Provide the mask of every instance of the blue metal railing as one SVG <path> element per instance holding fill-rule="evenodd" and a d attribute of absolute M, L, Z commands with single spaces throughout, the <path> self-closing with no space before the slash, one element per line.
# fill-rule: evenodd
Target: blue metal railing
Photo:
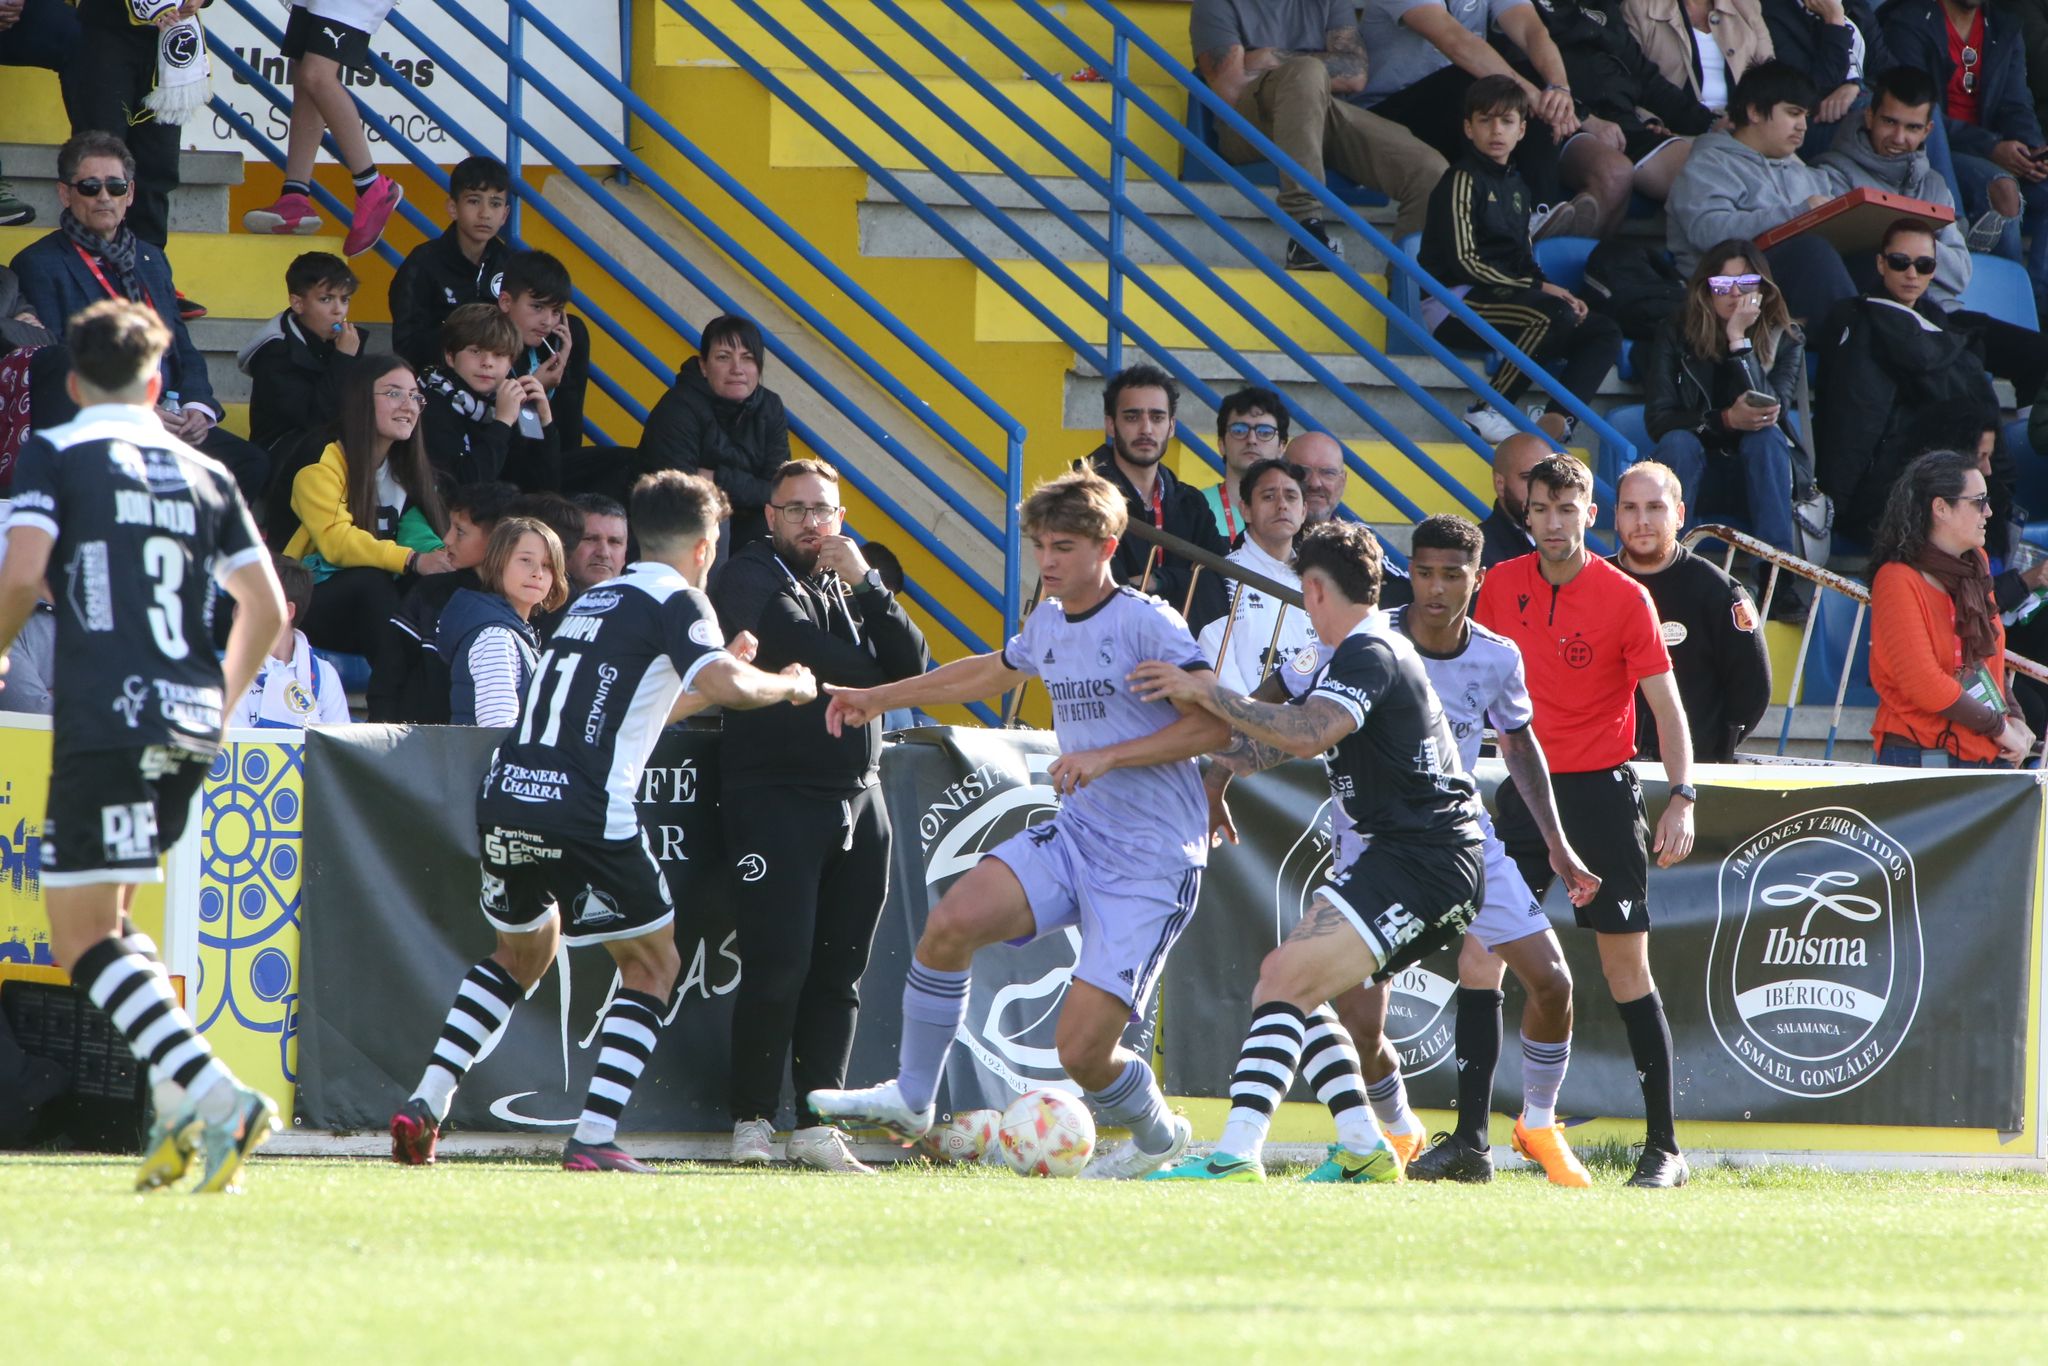
<path fill-rule="evenodd" d="M 1323 219 L 1347 225 L 1385 256 L 1390 270 L 1405 274 L 1492 349 L 1511 359 L 1557 404 L 1603 441 L 1631 454 L 1634 447 L 1579 398 L 1467 306 L 1461 297 L 1415 263 L 1346 203 L 1211 90 L 1206 83 L 1106 0 L 1081 0 L 1122 37 L 1181 84 L 1218 121 L 1284 174 L 1316 194 L 1324 206 Z M 1370 301 L 1400 332 L 1522 429 L 1549 440 L 1514 404 L 1509 404 L 1465 362 L 1305 230 L 1178 119 L 1174 118 L 1130 79 L 1127 59 L 1107 61 L 1038 0 L 1018 0 L 1019 7 L 1083 58 L 1097 66 L 1144 111 L 1298 243 Z M 1481 455 L 1491 454 L 1460 421 L 1447 424 Z M 1126 139 L 1113 143 L 1116 154 L 1144 151 Z M 968 8 L 968 20 L 988 38 L 992 31 Z M 1385 373 L 1389 364 L 1384 356 L 1367 357 Z M 1178 186 L 1178 177 L 1167 176 L 1161 183 Z M 959 12 L 964 0 L 946 0 Z M 1272 265 L 1254 256 L 1255 264 Z"/>
<path fill-rule="evenodd" d="M 804 421 L 791 417 L 798 436 L 840 466 L 850 482 L 916 541 L 989 601 L 999 592 Z M 1022 426 L 1009 419 L 1009 468 L 1002 472 L 1008 496 L 1007 527 L 1001 534 L 977 513 L 978 529 L 1005 547 L 1007 572 L 1003 599 L 1005 631 L 1013 629 L 1019 610 L 1020 537 L 1016 525 L 1016 507 L 1021 498 Z M 517 133 L 590 192 L 594 184 L 508 104 L 484 89 L 430 40 L 399 19 L 400 31 L 462 82 Z M 628 329 L 578 290 L 575 303 L 665 385 L 670 368 Z M 783 359 L 886 449 L 897 446 L 894 437 L 796 356 Z M 614 278 L 632 278 L 626 268 L 545 200 L 534 197 L 534 208 Z M 418 107 L 471 152 L 488 154 L 488 150 L 377 56 L 371 62 Z M 914 581 L 906 591 L 938 624 L 972 650 L 987 650 L 986 642 Z M 445 187 L 446 173 L 394 128 L 358 100 L 366 124 Z M 276 108 L 289 110 L 289 100 L 238 55 L 214 39 L 213 51 Z M 275 163 L 283 164 L 284 151 L 218 98 L 212 103 L 239 135 Z M 593 367 L 593 379 L 633 417 L 644 421 L 646 410 L 609 376 Z M 675 264 L 722 309 L 738 313 L 738 305 L 680 259 Z M 282 36 L 243 0 L 227 2 L 274 42 Z M 655 236 L 606 194 L 607 206 L 650 247 Z M 682 336 L 694 335 L 695 329 L 657 299 L 653 311 Z M 334 195 L 315 185 L 315 199 L 345 223 L 353 217 Z M 430 238 L 441 230 L 410 204 L 402 205 L 406 218 Z M 514 74 L 532 71 L 520 54 L 500 48 Z M 1000 717 L 986 706 L 971 708 L 980 719 L 994 724 Z M 943 494 L 953 492 L 920 468 L 928 483 Z M 381 242 L 377 250 L 388 260 L 398 260 L 395 249 Z M 914 466 L 915 456 L 899 451 Z"/>

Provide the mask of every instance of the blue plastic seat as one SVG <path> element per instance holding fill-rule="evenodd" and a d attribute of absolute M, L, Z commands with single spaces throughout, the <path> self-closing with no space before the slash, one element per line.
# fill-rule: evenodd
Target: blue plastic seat
<path fill-rule="evenodd" d="M 2039 330 L 2039 320 L 2032 280 L 2023 264 L 2002 257 L 1973 252 L 1971 279 L 1960 300 L 1961 309 L 1981 313 L 2030 330 Z M 2029 401 L 2032 396 L 2020 396 L 2023 401 Z"/>
<path fill-rule="evenodd" d="M 317 657 L 325 660 L 336 668 L 346 693 L 359 693 L 366 690 L 371 671 L 369 661 L 363 656 L 316 648 L 314 652 Z"/>
<path fill-rule="evenodd" d="M 1587 260 L 1598 244 L 1597 239 L 1559 235 L 1535 243 L 1534 255 L 1545 276 L 1551 281 L 1576 294 L 1583 288 Z"/>
<path fill-rule="evenodd" d="M 1648 459 L 1654 447 L 1647 431 L 1645 405 L 1638 404 L 1615 408 L 1605 415 L 1606 421 L 1621 436 L 1635 445 L 1634 456 L 1605 440 L 1601 442 L 1596 459 L 1596 474 L 1606 489 L 1613 490 L 1629 464 L 1635 460 Z"/>

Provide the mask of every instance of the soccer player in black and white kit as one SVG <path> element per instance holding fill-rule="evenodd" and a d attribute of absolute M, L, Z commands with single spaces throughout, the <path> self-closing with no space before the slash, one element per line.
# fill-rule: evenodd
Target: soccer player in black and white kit
<path fill-rule="evenodd" d="M 181 837 L 199 786 L 222 742 L 224 700 L 245 693 L 285 617 L 281 589 L 234 480 L 223 467 L 167 433 L 155 413 L 169 332 L 152 309 L 109 300 L 86 308 L 67 323 L 75 363 L 66 385 L 82 411 L 69 423 L 40 432 L 24 445 L 14 477 L 15 504 L 0 582 L 0 656 L 26 621 L 47 571 L 57 602 L 54 755 L 40 869 L 54 956 L 76 985 L 110 1016 L 151 1076 L 156 1115 L 136 1185 L 148 1191 L 182 1179 L 195 1153 L 204 1159 L 198 1194 L 230 1189 L 250 1153 L 279 1125 L 273 1101 L 240 1083 L 208 1047 L 177 1000 L 155 946 L 128 918 L 136 884 L 161 881 L 160 853 Z M 213 651 L 211 578 L 238 604 L 223 665 Z"/>
<path fill-rule="evenodd" d="M 1303 599 L 1319 640 L 1338 643 L 1307 694 L 1289 703 L 1257 702 L 1160 660 L 1141 664 L 1131 676 L 1139 696 L 1199 705 L 1227 722 L 1239 736 L 1215 761 L 1242 773 L 1271 767 L 1290 757 L 1327 756 L 1338 845 L 1335 870 L 1286 941 L 1265 958 L 1253 997 L 1253 1018 L 1231 1085 L 1232 1108 L 1215 1151 L 1155 1174 L 1154 1179 L 1262 1180 L 1261 1152 L 1273 1113 L 1300 1064 L 1313 1016 L 1334 996 L 1369 978 L 1382 981 L 1461 935 L 1477 913 L 1484 887 L 1482 810 L 1473 780 L 1459 768 L 1455 741 L 1413 644 L 1372 622 L 1379 596 L 1381 553 L 1370 530 L 1331 520 L 1305 532 L 1295 552 Z M 1398 1181 L 1401 1163 L 1362 1098 L 1336 1115 L 1339 1142 L 1309 1181 Z"/>
<path fill-rule="evenodd" d="M 753 641 L 742 634 L 728 649 L 703 588 L 728 506 L 712 481 L 699 475 L 667 470 L 641 479 L 631 497 L 630 522 L 643 554 L 622 575 L 579 594 L 556 629 L 530 683 L 519 728 L 495 750 L 477 805 L 482 850 L 481 911 L 497 932 L 498 948 L 464 976 L 420 1083 L 391 1121 L 394 1160 L 415 1165 L 430 1161 L 462 1076 L 501 1036 L 517 1003 L 539 983 L 559 945 L 603 944 L 617 962 L 620 983 L 600 1027 L 601 1050 L 584 1109 L 562 1157 L 565 1170 L 652 1171 L 616 1146 L 617 1125 L 655 1045 L 681 964 L 673 933 L 674 903 L 634 807 L 643 767 L 663 727 L 710 704 L 743 709 L 814 699 L 816 680 L 798 663 L 772 675 L 751 667 Z"/>

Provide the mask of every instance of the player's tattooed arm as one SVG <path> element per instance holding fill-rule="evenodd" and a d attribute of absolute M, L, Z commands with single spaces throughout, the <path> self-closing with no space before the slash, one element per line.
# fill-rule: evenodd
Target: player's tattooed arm
<path fill-rule="evenodd" d="M 1224 783 L 1231 777 L 1259 772 L 1278 766 L 1293 756 L 1276 746 L 1259 742 L 1240 732 L 1233 731 L 1230 743 L 1211 757 L 1205 776 L 1220 774 Z"/>
<path fill-rule="evenodd" d="M 1545 757 L 1532 728 L 1526 727 L 1497 733 L 1497 746 L 1501 759 L 1547 845 L 1551 867 L 1564 881 L 1569 898 L 1574 906 L 1587 905 L 1598 890 L 1601 880 L 1583 864 L 1562 830 Z"/>
<path fill-rule="evenodd" d="M 1330 698 L 1312 696 L 1300 705 L 1260 703 L 1219 685 L 1210 673 L 1193 674 L 1162 661 L 1149 661 L 1138 666 L 1129 677 L 1140 699 L 1193 703 L 1219 717 L 1253 741 L 1274 747 L 1291 756 L 1307 758 L 1323 753 L 1358 726 L 1351 710 Z"/>

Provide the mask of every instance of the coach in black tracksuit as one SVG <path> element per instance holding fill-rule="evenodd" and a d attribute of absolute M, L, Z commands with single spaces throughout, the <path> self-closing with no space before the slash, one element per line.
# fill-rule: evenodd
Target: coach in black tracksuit
<path fill-rule="evenodd" d="M 808 1130 L 822 1127 L 804 1100 L 813 1089 L 843 1087 L 858 1007 L 858 990 L 887 889 L 891 831 L 878 780 L 880 721 L 830 737 L 824 725 L 827 696 L 808 705 L 725 713 L 721 750 L 721 814 L 743 967 L 732 1025 L 730 1104 L 736 1126 L 776 1114 L 787 1059 L 799 1111 L 790 1156 L 824 1166 L 802 1147 Z M 866 688 L 922 673 L 931 662 L 922 633 L 841 531 L 838 475 L 821 461 L 792 461 L 778 471 L 766 511 L 772 537 L 740 549 L 718 580 L 714 599 L 728 640 L 748 631 L 759 641 L 755 665 L 771 672 L 801 662 L 823 683 Z"/>

